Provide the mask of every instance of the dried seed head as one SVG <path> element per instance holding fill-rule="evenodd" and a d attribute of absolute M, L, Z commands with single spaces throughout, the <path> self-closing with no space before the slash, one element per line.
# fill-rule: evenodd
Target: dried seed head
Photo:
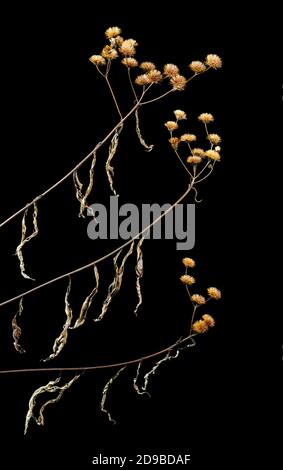
<path fill-rule="evenodd" d="M 168 130 L 171 131 L 178 129 L 178 124 L 174 121 L 168 121 L 164 124 L 165 126 L 165 128 L 166 126 Z"/>
<path fill-rule="evenodd" d="M 180 140 L 184 142 L 192 142 L 197 140 L 196 135 L 187 133 L 181 136 Z"/>
<path fill-rule="evenodd" d="M 218 289 L 214 287 L 210 287 L 208 288 L 207 289 L 208 295 L 212 298 L 218 300 L 221 298 L 221 291 Z"/>
<path fill-rule="evenodd" d="M 219 152 L 221 151 L 221 147 L 220 146 L 216 146 L 215 149 L 218 153 Z"/>
<path fill-rule="evenodd" d="M 164 75 L 168 77 L 173 77 L 179 74 L 179 68 L 174 64 L 169 63 L 164 66 Z"/>
<path fill-rule="evenodd" d="M 138 85 L 143 85 L 141 86 L 148 85 L 150 83 L 149 78 L 147 74 L 143 74 L 138 76 L 137 76 L 135 80 L 135 83 Z"/>
<path fill-rule="evenodd" d="M 121 46 L 124 41 L 124 38 L 123 37 L 119 35 L 119 37 L 118 35 L 115 39 L 115 42 L 117 46 Z"/>
<path fill-rule="evenodd" d="M 198 156 L 201 157 L 205 156 L 205 151 L 203 149 L 199 148 L 194 148 L 192 149 L 192 153 L 194 156 Z"/>
<path fill-rule="evenodd" d="M 193 294 L 191 298 L 191 300 L 195 303 L 199 305 L 202 305 L 206 303 L 206 302 L 205 298 L 201 295 L 197 294 Z"/>
<path fill-rule="evenodd" d="M 184 284 L 189 285 L 193 285 L 195 282 L 195 278 L 189 275 L 187 275 L 185 274 L 180 277 L 181 282 Z"/>
<path fill-rule="evenodd" d="M 210 315 L 208 314 L 204 314 L 202 317 L 202 318 L 206 323 L 209 328 L 213 327 L 215 326 L 215 322 L 214 318 Z"/>
<path fill-rule="evenodd" d="M 221 137 L 217 134 L 208 134 L 207 139 L 208 137 L 209 141 L 215 145 L 219 144 L 221 141 Z"/>
<path fill-rule="evenodd" d="M 93 63 L 93 64 L 98 66 L 103 65 L 107 64 L 106 63 L 106 60 L 100 55 L 92 55 L 89 59 L 89 61 Z"/>
<path fill-rule="evenodd" d="M 106 45 L 103 49 L 101 53 L 102 56 L 106 59 L 112 60 L 118 57 L 118 53 L 117 53 L 116 49 L 115 49 L 108 45 Z"/>
<path fill-rule="evenodd" d="M 186 268 L 187 267 L 194 268 L 195 266 L 195 262 L 192 258 L 186 257 L 182 259 L 182 262 Z"/>
<path fill-rule="evenodd" d="M 196 164 L 201 163 L 202 159 L 201 157 L 197 156 L 190 156 L 187 158 L 187 162 L 192 164 Z"/>
<path fill-rule="evenodd" d="M 140 68 L 147 72 L 151 70 L 157 69 L 156 68 L 156 67 L 154 63 L 147 61 L 140 63 Z"/>
<path fill-rule="evenodd" d="M 204 63 L 200 61 L 193 61 L 189 64 L 189 68 L 196 74 L 204 72 L 206 69 L 206 67 Z"/>
<path fill-rule="evenodd" d="M 175 74 L 177 75 L 172 76 L 170 80 L 170 82 L 172 86 L 173 89 L 176 90 L 181 91 L 185 89 L 187 81 L 185 77 L 179 74 Z"/>
<path fill-rule="evenodd" d="M 131 57 L 126 57 L 122 59 L 121 63 L 126 66 L 130 68 L 133 68 L 138 66 L 138 61 L 135 59 Z"/>
<path fill-rule="evenodd" d="M 175 137 L 171 137 L 169 140 L 170 143 L 172 147 L 176 149 L 178 147 L 180 140 L 179 138 Z"/>
<path fill-rule="evenodd" d="M 137 40 L 131 39 L 126 39 L 128 40 L 124 40 L 119 49 L 122 55 L 127 56 L 134 56 L 136 53 L 136 46 L 138 45 L 136 41 Z"/>
<path fill-rule="evenodd" d="M 205 152 L 205 156 L 212 160 L 219 161 L 221 158 L 220 154 L 215 150 L 208 150 Z"/>
<path fill-rule="evenodd" d="M 179 120 L 183 120 L 187 119 L 186 113 L 184 111 L 180 110 L 175 110 L 174 113 L 177 120 L 177 121 Z"/>
<path fill-rule="evenodd" d="M 121 34 L 121 29 L 119 27 L 115 26 L 113 27 L 109 27 L 105 32 L 105 34 L 106 38 L 111 39 L 116 37 Z"/>
<path fill-rule="evenodd" d="M 222 67 L 222 61 L 220 57 L 218 55 L 214 54 L 209 54 L 208 56 L 207 54 L 206 60 L 205 62 L 207 66 L 212 67 L 210 68 L 218 69 Z"/>
<path fill-rule="evenodd" d="M 192 330 L 196 333 L 201 334 L 207 332 L 209 328 L 207 324 L 204 320 L 199 320 L 195 322 L 194 323 L 192 326 Z"/>
<path fill-rule="evenodd" d="M 198 119 L 204 123 L 209 123 L 214 121 L 214 118 L 212 114 L 208 113 L 203 113 L 198 116 Z"/>
<path fill-rule="evenodd" d="M 151 83 L 158 83 L 162 81 L 163 80 L 162 73 L 159 71 L 155 69 L 154 70 L 150 70 L 147 75 L 148 75 L 149 81 Z"/>

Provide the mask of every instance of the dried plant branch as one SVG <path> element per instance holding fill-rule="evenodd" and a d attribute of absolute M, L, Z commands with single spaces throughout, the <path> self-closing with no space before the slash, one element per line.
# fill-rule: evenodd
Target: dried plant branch
<path fill-rule="evenodd" d="M 109 389 L 113 383 L 126 368 L 126 366 L 125 366 L 121 368 L 120 368 L 116 374 L 112 377 L 110 379 L 106 384 L 103 390 L 101 402 L 100 406 L 100 410 L 105 413 L 106 413 L 109 420 L 111 422 L 114 424 L 116 424 L 116 422 L 111 416 L 110 412 L 105 408 L 105 404 L 107 397 L 107 396 Z"/>
<path fill-rule="evenodd" d="M 146 143 L 143 137 L 140 129 L 139 114 L 139 109 L 137 108 L 135 112 L 136 126 L 136 132 L 140 142 L 143 147 L 149 152 L 154 148 L 154 146 L 153 144 L 149 145 Z"/>
<path fill-rule="evenodd" d="M 142 245 L 144 241 L 145 237 L 142 237 L 137 244 L 136 253 L 137 251 L 137 258 L 135 272 L 136 270 L 136 289 L 138 297 L 138 302 L 133 313 L 137 316 L 138 310 L 140 307 L 142 303 L 142 295 L 140 282 L 144 272 L 143 265 L 143 260 Z"/>
<path fill-rule="evenodd" d="M 38 214 L 38 210 L 36 202 L 34 202 L 33 205 L 33 230 L 32 234 L 27 237 L 26 236 L 27 227 L 26 226 L 26 218 L 28 211 L 28 207 L 25 211 L 22 220 L 21 241 L 19 245 L 18 245 L 16 249 L 16 253 L 15 253 L 18 258 L 20 262 L 20 271 L 23 277 L 27 279 L 34 280 L 35 280 L 25 273 L 25 267 L 24 260 L 23 256 L 22 249 L 26 243 L 27 243 L 39 233 L 37 218 Z"/>
<path fill-rule="evenodd" d="M 13 344 L 15 348 L 16 351 L 20 353 L 24 353 L 26 352 L 19 342 L 20 336 L 21 338 L 22 331 L 17 322 L 17 318 L 21 316 L 23 309 L 23 298 L 21 298 L 19 303 L 19 307 L 17 312 L 13 318 L 12 321 L 12 333 L 14 341 Z"/>
<path fill-rule="evenodd" d="M 133 240 L 131 244 L 129 249 L 124 256 L 119 267 L 117 261 L 122 251 L 121 249 L 113 259 L 115 274 L 114 278 L 108 289 L 108 293 L 106 298 L 103 304 L 101 313 L 98 318 L 94 319 L 95 322 L 102 320 L 106 313 L 113 298 L 120 290 L 122 283 L 125 265 L 126 261 L 133 251 L 135 240 Z"/>
<path fill-rule="evenodd" d="M 47 358 L 42 361 L 46 362 L 53 359 L 58 356 L 66 344 L 67 343 L 68 335 L 68 330 L 71 324 L 73 316 L 72 310 L 69 303 L 69 296 L 71 288 L 71 278 L 69 278 L 69 281 L 65 296 L 65 311 L 67 319 L 60 334 L 56 339 L 53 345 L 53 353 L 50 354 Z"/>
<path fill-rule="evenodd" d="M 114 157 L 116 153 L 119 141 L 119 137 L 121 133 L 123 128 L 123 124 L 121 124 L 121 126 L 117 128 L 117 129 L 111 140 L 108 156 L 105 167 L 110 187 L 115 196 L 116 195 L 117 195 L 116 191 L 114 188 L 113 183 L 114 169 L 111 165 L 112 160 Z"/>
<path fill-rule="evenodd" d="M 95 264 L 94 266 L 94 272 L 96 281 L 96 285 L 95 286 L 90 293 L 85 299 L 82 305 L 79 316 L 75 323 L 73 327 L 70 326 L 69 329 L 75 329 L 83 325 L 86 319 L 88 311 L 92 303 L 94 298 L 98 291 L 99 287 L 99 273 L 97 268 Z"/>

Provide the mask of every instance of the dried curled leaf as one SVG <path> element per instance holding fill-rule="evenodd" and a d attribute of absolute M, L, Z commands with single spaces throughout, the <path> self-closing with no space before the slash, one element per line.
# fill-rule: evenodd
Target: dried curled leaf
<path fill-rule="evenodd" d="M 96 162 L 96 151 L 93 152 L 93 157 L 89 172 L 89 180 L 88 185 L 84 193 L 83 192 L 83 185 L 79 179 L 77 171 L 74 171 L 73 176 L 74 186 L 75 184 L 76 196 L 77 199 L 80 203 L 80 208 L 79 217 L 85 217 L 84 213 L 86 209 L 88 209 L 87 199 L 89 195 L 90 194 L 94 184 L 94 173 Z"/>
<path fill-rule="evenodd" d="M 19 245 L 17 246 L 16 251 L 15 253 L 19 260 L 20 264 L 20 271 L 23 277 L 31 280 L 35 280 L 28 275 L 26 274 L 24 260 L 22 250 L 24 245 L 28 243 L 31 239 L 35 237 L 38 233 L 39 232 L 37 219 L 38 215 L 38 210 L 36 202 L 34 202 L 33 205 L 33 230 L 32 234 L 27 237 L 26 236 L 27 227 L 26 226 L 26 218 L 29 208 L 26 209 L 23 216 L 22 220 L 21 229 L 21 241 Z"/>
<path fill-rule="evenodd" d="M 23 309 L 23 298 L 21 298 L 19 303 L 19 307 L 17 312 L 13 318 L 12 321 L 12 333 L 14 341 L 13 344 L 17 352 L 21 353 L 25 353 L 26 352 L 19 342 L 20 336 L 21 338 L 22 331 L 20 327 L 17 322 L 17 318 L 21 316 Z"/>
<path fill-rule="evenodd" d="M 98 318 L 94 319 L 94 322 L 101 321 L 106 313 L 113 298 L 120 290 L 122 283 L 125 265 L 128 257 L 132 254 L 134 246 L 135 239 L 131 244 L 129 249 L 122 260 L 122 261 L 119 267 L 117 262 L 120 255 L 122 251 L 122 248 L 113 259 L 115 274 L 114 279 L 110 285 L 108 289 L 108 293 L 102 307 L 102 310 Z"/>
<path fill-rule="evenodd" d="M 142 237 L 137 244 L 137 259 L 135 271 L 136 271 L 136 289 L 138 297 L 138 302 L 135 308 L 134 313 L 136 316 L 138 311 L 138 310 L 142 303 L 142 295 L 140 281 L 143 276 L 144 271 L 143 270 L 143 259 L 142 246 L 144 239 L 144 237 Z"/>
<path fill-rule="evenodd" d="M 147 145 L 141 133 L 139 119 L 139 114 L 138 107 L 135 112 L 136 126 L 136 132 L 138 137 L 141 144 L 146 150 L 148 152 L 153 151 L 151 150 L 155 147 L 154 146 L 153 144 L 149 145 Z"/>
<path fill-rule="evenodd" d="M 105 408 L 105 404 L 107 396 L 108 391 L 111 386 L 113 383 L 126 368 L 128 366 L 125 366 L 118 370 L 118 371 L 114 376 L 110 378 L 110 379 L 106 384 L 103 390 L 101 403 L 100 406 L 100 410 L 105 413 L 107 414 L 109 421 L 113 423 L 114 424 L 116 424 L 116 422 L 111 416 L 110 412 Z"/>
<path fill-rule="evenodd" d="M 116 130 L 112 138 L 110 143 L 108 156 L 105 167 L 110 187 L 115 196 L 116 195 L 117 195 L 116 191 L 114 188 L 113 183 L 114 185 L 113 179 L 114 173 L 114 169 L 111 165 L 111 162 L 116 153 L 119 141 L 119 137 L 121 133 L 123 128 L 123 124 L 121 124 Z"/>
<path fill-rule="evenodd" d="M 95 286 L 90 293 L 85 299 L 81 307 L 80 314 L 73 327 L 69 327 L 69 329 L 74 329 L 79 327 L 84 324 L 85 321 L 87 316 L 88 311 L 96 294 L 97 294 L 99 287 L 99 273 L 97 268 L 95 264 L 94 266 L 94 272 L 96 281 L 96 285 Z"/>
<path fill-rule="evenodd" d="M 27 432 L 30 420 L 33 418 L 38 425 L 44 425 L 44 417 L 43 413 L 45 409 L 48 405 L 53 404 L 59 401 L 66 390 L 79 378 L 81 374 L 74 376 L 71 380 L 61 387 L 57 385 L 61 378 L 60 376 L 53 381 L 48 382 L 46 385 L 42 386 L 35 390 L 31 397 L 29 401 L 29 406 L 25 422 L 24 434 L 28 433 Z M 38 396 L 46 392 L 51 393 L 60 392 L 56 398 L 49 400 L 42 405 L 39 411 L 38 418 L 34 414 L 34 410 Z"/>
<path fill-rule="evenodd" d="M 69 303 L 69 296 L 71 288 L 71 279 L 70 277 L 69 281 L 65 296 L 65 311 L 67 319 L 60 334 L 56 339 L 53 345 L 53 353 L 52 353 L 45 359 L 42 361 L 44 362 L 48 361 L 57 357 L 66 344 L 67 343 L 68 335 L 68 330 L 71 324 L 73 316 L 72 310 Z"/>

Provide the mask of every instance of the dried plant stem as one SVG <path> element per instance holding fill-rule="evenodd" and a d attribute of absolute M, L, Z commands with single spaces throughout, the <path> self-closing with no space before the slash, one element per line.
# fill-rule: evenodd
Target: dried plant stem
<path fill-rule="evenodd" d="M 69 329 L 75 329 L 83 325 L 86 319 L 88 311 L 92 303 L 94 298 L 98 291 L 99 287 L 99 273 L 97 268 L 95 264 L 94 267 L 94 272 L 96 281 L 96 285 L 95 286 L 92 290 L 90 294 L 86 297 L 82 305 L 79 316 L 75 323 L 73 327 L 70 326 Z"/>
<path fill-rule="evenodd" d="M 19 245 L 17 246 L 16 251 L 16 255 L 18 258 L 20 262 L 20 270 L 23 277 L 31 280 L 35 280 L 26 274 L 24 260 L 22 250 L 25 244 L 26 244 L 33 238 L 37 235 L 39 230 L 38 227 L 37 217 L 38 215 L 38 210 L 36 202 L 34 202 L 33 205 L 33 230 L 32 234 L 27 237 L 26 236 L 27 227 L 26 226 L 26 218 L 28 211 L 28 207 L 25 211 L 22 220 L 21 241 Z"/>
<path fill-rule="evenodd" d="M 19 304 L 18 312 L 15 315 L 12 320 L 12 333 L 14 341 L 13 344 L 15 348 L 16 351 L 20 353 L 24 353 L 26 352 L 19 342 L 20 336 L 21 338 L 22 331 L 17 322 L 17 318 L 21 316 L 23 309 L 23 300 L 21 297 Z"/>
<path fill-rule="evenodd" d="M 107 74 L 106 76 L 105 74 L 105 79 L 110 91 L 112 97 L 116 108 L 121 120 L 123 119 L 123 117 L 120 110 L 117 100 L 111 85 Z"/>
<path fill-rule="evenodd" d="M 105 404 L 107 397 L 108 391 L 111 386 L 113 383 L 126 368 L 126 366 L 125 366 L 121 368 L 120 368 L 116 374 L 112 377 L 110 379 L 106 384 L 103 390 L 101 402 L 100 406 L 100 410 L 105 413 L 107 414 L 109 421 L 113 423 L 114 424 L 116 424 L 116 422 L 111 416 L 110 412 L 105 408 Z"/>

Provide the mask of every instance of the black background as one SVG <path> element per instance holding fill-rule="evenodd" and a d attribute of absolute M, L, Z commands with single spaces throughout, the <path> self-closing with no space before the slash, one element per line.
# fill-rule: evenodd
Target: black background
<path fill-rule="evenodd" d="M 31 373 L 1 376 L 1 419 L 4 469 L 22 461 L 36 468 L 49 461 L 64 465 L 76 462 L 79 469 L 91 467 L 91 456 L 99 454 L 133 456 L 137 453 L 191 453 L 193 468 L 209 463 L 227 466 L 247 448 L 258 417 L 254 410 L 254 387 L 257 368 L 257 351 L 251 345 L 252 337 L 244 325 L 252 311 L 244 300 L 238 311 L 237 298 L 248 294 L 242 283 L 250 268 L 245 267 L 239 279 L 239 244 L 246 235 L 240 230 L 241 210 L 247 199 L 238 189 L 245 181 L 245 171 L 234 163 L 236 158 L 251 158 L 247 145 L 252 124 L 247 122 L 250 111 L 256 114 L 254 79 L 248 68 L 252 51 L 257 50 L 253 38 L 242 47 L 246 18 L 232 7 L 227 13 L 233 24 L 223 21 L 216 10 L 164 5 L 154 14 L 147 3 L 128 6 L 67 7 L 65 11 L 42 7 L 5 12 L 2 19 L 6 26 L 2 41 L 2 161 L 1 216 L 2 220 L 58 179 L 95 145 L 116 122 L 117 116 L 104 84 L 89 61 L 89 56 L 100 51 L 104 43 L 104 31 L 108 26 L 117 25 L 122 28 L 124 37 L 134 37 L 139 43 L 137 59 L 152 60 L 160 68 L 167 62 L 177 63 L 184 72 L 190 60 L 202 60 L 207 53 L 217 53 L 223 58 L 224 68 L 199 77 L 182 93 L 177 92 L 142 112 L 142 126 L 146 140 L 156 145 L 152 153 L 145 153 L 134 135 L 133 122 L 129 122 L 115 161 L 115 179 L 121 202 L 173 202 L 183 193 L 187 182 L 186 176 L 169 148 L 164 121 L 172 118 L 173 109 L 184 109 L 192 119 L 193 130 L 198 133 L 197 114 L 210 111 L 215 117 L 214 131 L 223 135 L 223 160 L 210 180 L 200 188 L 200 197 L 205 200 L 197 207 L 196 246 L 188 255 L 196 259 L 199 290 L 214 284 L 224 292 L 224 300 L 211 306 L 210 312 L 217 318 L 217 328 L 197 340 L 197 346 L 159 371 L 149 387 L 153 398 L 141 398 L 134 394 L 131 383 L 136 368 L 129 368 L 114 385 L 109 396 L 109 407 L 118 423 L 113 427 L 99 411 L 101 391 L 113 371 L 87 372 L 64 396 L 61 402 L 46 411 L 46 426 L 41 428 L 32 423 L 27 436 L 22 435 L 29 397 L 35 389 L 55 377 L 52 373 Z M 129 260 L 123 287 L 102 323 L 94 325 L 91 319 L 80 329 L 71 333 L 66 347 L 53 364 L 59 367 L 90 365 L 127 360 L 161 349 L 174 342 L 188 327 L 190 307 L 179 278 L 183 271 L 181 261 L 185 253 L 176 251 L 175 241 L 146 241 L 144 245 L 145 276 L 143 281 L 144 301 L 138 321 L 131 315 L 135 304 L 133 260 Z M 88 240 L 86 233 L 87 221 L 77 218 L 78 206 L 70 179 L 39 203 L 39 235 L 25 250 L 27 271 L 35 275 L 37 284 L 87 263 L 117 246 L 117 242 Z M 41 358 L 48 355 L 64 321 L 64 293 L 67 284 L 65 280 L 24 299 L 22 343 L 28 351 L 25 356 L 17 355 L 12 346 L 11 319 L 17 308 L 17 302 L 1 309 L 1 369 L 37 367 Z M 20 279 L 17 259 L 12 255 L 20 238 L 20 217 L 1 230 L 1 299 L 6 299 L 32 286 L 32 282 Z M 92 275 L 90 270 L 74 277 L 71 299 L 74 313 L 92 286 Z M 110 194 L 103 170 L 106 149 L 99 151 L 94 201 L 106 202 Z M 130 104 L 124 69 L 114 64 L 114 85 L 124 113 Z M 89 316 L 96 314 L 112 276 L 111 261 L 101 266 L 102 290 Z M 244 244 L 249 249 L 253 244 L 246 238 Z"/>

